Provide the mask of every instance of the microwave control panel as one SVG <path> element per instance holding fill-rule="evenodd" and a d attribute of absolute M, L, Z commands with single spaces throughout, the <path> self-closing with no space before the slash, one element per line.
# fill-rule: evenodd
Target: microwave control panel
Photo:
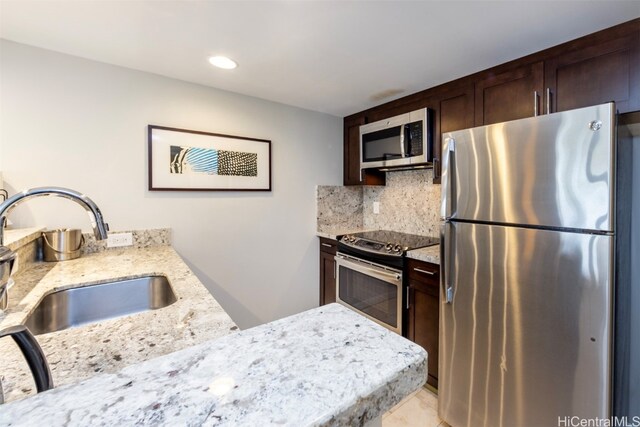
<path fill-rule="evenodd" d="M 406 125 L 409 141 L 409 150 L 407 154 L 412 156 L 419 155 L 423 154 L 423 125 L 422 121 L 416 121 Z"/>

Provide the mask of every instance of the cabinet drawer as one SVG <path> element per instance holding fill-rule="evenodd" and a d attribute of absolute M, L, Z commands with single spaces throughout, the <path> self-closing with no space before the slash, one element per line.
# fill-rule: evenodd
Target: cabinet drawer
<path fill-rule="evenodd" d="M 408 276 L 410 284 L 414 282 L 417 282 L 422 284 L 439 286 L 439 280 L 440 270 L 439 265 L 411 259 L 408 259 L 407 267 L 408 269 Z"/>
<path fill-rule="evenodd" d="M 336 240 L 320 237 L 320 250 L 323 252 L 329 253 L 330 254 L 335 255 L 337 250 L 337 242 Z"/>

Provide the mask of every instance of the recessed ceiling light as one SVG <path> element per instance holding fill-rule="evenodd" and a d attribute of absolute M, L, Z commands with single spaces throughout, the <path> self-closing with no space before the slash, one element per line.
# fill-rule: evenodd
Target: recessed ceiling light
<path fill-rule="evenodd" d="M 223 56 L 213 56 L 209 58 L 209 62 L 213 65 L 219 68 L 226 69 L 233 69 L 237 67 L 237 63 L 231 59 L 227 57 Z"/>

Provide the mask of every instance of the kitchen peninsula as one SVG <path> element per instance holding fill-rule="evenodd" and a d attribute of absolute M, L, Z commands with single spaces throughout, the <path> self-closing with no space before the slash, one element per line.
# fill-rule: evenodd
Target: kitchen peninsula
<path fill-rule="evenodd" d="M 31 398 L 7 404 L 0 412 L 0 424 L 12 426 L 25 425 L 129 425 L 137 424 L 170 425 L 234 425 L 347 426 L 376 425 L 383 413 L 424 384 L 426 377 L 426 353 L 422 348 L 349 310 L 337 304 L 330 304 L 129 367 L 115 374 L 100 375 L 80 383 L 47 391 Z"/>
<path fill-rule="evenodd" d="M 117 347 L 122 361 L 128 366 L 120 370 L 107 369 L 81 382 L 61 386 L 62 371 L 53 370 L 57 388 L 37 395 L 3 405 L 0 412 L 0 425 L 124 425 L 137 424 L 170 425 L 257 425 L 328 426 L 377 425 L 383 413 L 425 383 L 426 378 L 427 354 L 422 348 L 341 306 L 332 304 L 240 332 L 230 332 L 235 326 L 223 311 L 211 326 L 225 336 L 139 363 L 135 358 L 127 359 L 141 344 L 136 334 L 144 329 L 141 322 L 131 330 L 118 329 L 120 319 L 38 336 L 48 357 L 47 343 L 56 335 L 65 334 L 57 353 L 81 365 L 85 364 L 84 356 L 95 354 L 102 359 L 100 349 Z M 48 271 L 1 325 L 8 326 L 13 319 L 22 319 L 44 294 L 60 285 L 61 270 L 76 275 L 82 264 L 98 258 L 105 266 L 120 260 L 117 274 L 122 275 L 126 266 L 140 265 L 134 274 L 166 274 L 179 298 L 172 306 L 128 317 L 130 323 L 137 316 L 148 316 L 147 323 L 151 329 L 162 325 L 167 335 L 182 335 L 196 326 L 194 335 L 206 331 L 206 322 L 191 323 L 203 313 L 197 309 L 199 302 L 190 298 L 200 290 L 207 291 L 169 245 L 100 253 L 59 264 Z M 82 339 L 83 332 L 113 326 L 113 341 L 74 346 L 73 334 Z M 83 281 L 96 283 L 97 268 L 92 274 L 86 269 L 80 275 Z M 183 307 L 170 314 L 172 320 L 162 319 L 175 305 L 181 303 Z M 154 264 L 136 263 L 144 255 Z M 219 306 L 211 296 L 206 303 L 213 307 Z"/>

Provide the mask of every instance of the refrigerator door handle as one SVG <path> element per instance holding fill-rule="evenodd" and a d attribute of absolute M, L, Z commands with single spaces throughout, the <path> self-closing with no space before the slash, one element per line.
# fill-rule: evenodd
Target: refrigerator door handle
<path fill-rule="evenodd" d="M 451 234 L 449 230 L 451 225 L 448 221 L 441 224 L 440 237 L 440 263 L 441 267 L 440 282 L 441 290 L 445 303 L 451 304 L 453 299 L 453 290 L 448 281 L 449 275 L 449 269 L 450 263 L 449 258 L 447 255 L 447 249 L 450 243 Z"/>
<path fill-rule="evenodd" d="M 441 217 L 444 219 L 452 218 L 453 214 L 456 190 L 455 192 L 455 139 L 451 137 L 445 137 L 444 141 L 440 176 L 441 176 L 442 195 L 441 204 Z"/>

